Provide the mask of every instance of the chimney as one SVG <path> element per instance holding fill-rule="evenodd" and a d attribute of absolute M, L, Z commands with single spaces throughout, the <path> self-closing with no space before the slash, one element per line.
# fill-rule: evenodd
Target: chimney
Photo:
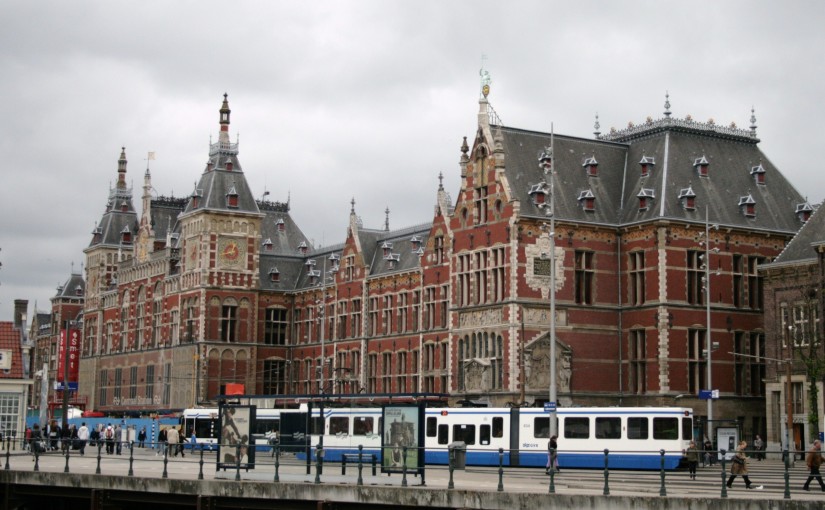
<path fill-rule="evenodd" d="M 27 314 L 28 300 L 20 299 L 15 299 L 14 302 L 14 327 L 18 329 L 24 328 L 26 324 L 27 320 Z"/>

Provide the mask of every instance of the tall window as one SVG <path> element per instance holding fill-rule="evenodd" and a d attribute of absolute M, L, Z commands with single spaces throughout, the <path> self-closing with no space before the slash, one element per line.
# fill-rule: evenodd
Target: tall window
<path fill-rule="evenodd" d="M 350 255 L 345 258 L 344 265 L 344 277 L 345 281 L 352 281 L 354 276 L 355 266 L 354 268 L 355 262 L 355 255 Z"/>
<path fill-rule="evenodd" d="M 143 395 L 151 402 L 153 402 L 154 392 L 155 366 L 151 364 L 146 366 L 145 394 Z"/>
<path fill-rule="evenodd" d="M 162 404 L 167 407 L 171 401 L 171 363 L 166 363 L 164 366 L 164 380 L 163 393 Z"/>
<path fill-rule="evenodd" d="M 221 319 L 220 318 L 221 340 L 225 342 L 237 342 L 237 305 L 228 303 L 222 306 Z"/>
<path fill-rule="evenodd" d="M 197 299 L 195 298 L 187 300 L 185 314 L 186 312 L 186 328 L 184 341 L 188 342 L 194 342 L 196 333 L 196 315 Z"/>
<path fill-rule="evenodd" d="M 759 265 L 764 262 L 764 258 L 760 257 L 750 257 L 748 260 L 748 289 L 749 307 L 753 309 L 763 309 L 763 279 L 758 270 Z"/>
<path fill-rule="evenodd" d="M 145 287 L 141 286 L 139 289 L 136 307 L 136 328 L 133 349 L 137 349 L 146 348 L 145 335 Z"/>
<path fill-rule="evenodd" d="M 488 257 L 488 253 L 485 251 L 479 251 L 474 254 L 474 262 L 475 262 L 473 270 L 474 289 L 472 302 L 475 304 L 482 304 L 487 303 L 488 293 L 487 275 Z"/>
<path fill-rule="evenodd" d="M 287 310 L 280 308 L 268 308 L 265 312 L 264 339 L 264 343 L 268 345 L 285 345 L 287 333 Z"/>
<path fill-rule="evenodd" d="M 765 389 L 766 368 L 765 363 L 765 335 L 761 333 L 751 333 L 749 349 L 750 356 L 750 394 L 756 396 L 762 396 L 766 394 Z"/>
<path fill-rule="evenodd" d="M 575 299 L 577 304 L 593 304 L 593 281 L 594 279 L 593 256 L 592 252 L 576 250 L 575 255 Z"/>
<path fill-rule="evenodd" d="M 382 378 L 381 387 L 381 391 L 389 393 L 393 392 L 391 381 L 392 371 L 392 353 L 388 352 L 382 353 L 382 373 L 381 371 Z M 400 366 L 399 369 L 400 372 Z"/>
<path fill-rule="evenodd" d="M 471 278 L 470 268 L 471 260 L 471 255 L 467 254 L 458 255 L 456 262 L 457 266 L 457 272 L 456 279 L 458 287 L 457 298 L 459 306 L 466 306 L 470 304 Z"/>
<path fill-rule="evenodd" d="M 352 304 L 352 309 L 351 313 L 352 317 L 351 322 L 351 337 L 356 338 L 361 337 L 362 315 L 362 302 L 360 298 L 358 299 L 353 299 Z"/>
<path fill-rule="evenodd" d="M 688 329 L 688 356 L 689 360 L 688 389 L 693 394 L 698 394 L 699 390 L 703 388 L 703 382 L 706 381 L 706 356 L 705 351 L 707 348 L 705 329 Z"/>
<path fill-rule="evenodd" d="M 488 191 L 486 186 L 483 186 L 476 189 L 474 205 L 475 215 L 478 224 L 483 224 L 487 222 L 487 203 Z"/>
<path fill-rule="evenodd" d="M 491 357 L 490 364 L 492 371 L 492 387 L 495 389 L 503 389 L 503 365 L 503 340 L 501 335 L 492 335 L 492 352 L 488 353 Z"/>
<path fill-rule="evenodd" d="M 378 359 L 378 353 L 372 353 L 368 355 L 367 366 L 367 393 L 377 393 Z"/>
<path fill-rule="evenodd" d="M 440 293 L 440 297 L 438 305 L 439 321 L 439 326 L 446 329 L 448 320 L 448 312 L 449 290 L 449 286 L 445 284 L 441 286 Z"/>
<path fill-rule="evenodd" d="M 179 312 L 176 308 L 170 311 L 170 327 L 169 338 L 172 345 L 179 345 L 179 333 L 180 321 Z"/>
<path fill-rule="evenodd" d="M 738 308 L 744 306 L 745 302 L 744 274 L 744 256 L 735 254 L 732 259 L 733 283 L 733 305 Z"/>
<path fill-rule="evenodd" d="M 423 329 L 426 331 L 431 330 L 435 327 L 436 316 L 435 318 L 436 302 L 436 287 L 429 287 L 425 289 L 425 306 L 424 325 Z"/>
<path fill-rule="evenodd" d="M 99 379 L 98 383 L 99 391 L 99 395 L 97 405 L 99 406 L 108 404 L 107 397 L 107 390 L 109 385 L 108 374 L 108 369 L 102 369 L 99 373 Z"/>
<path fill-rule="evenodd" d="M 122 368 L 116 368 L 114 375 L 115 380 L 114 381 L 114 399 L 115 405 L 119 405 L 122 397 L 121 391 L 122 387 Z"/>
<path fill-rule="evenodd" d="M 445 260 L 444 236 L 437 236 L 434 240 L 434 252 L 435 264 L 443 264 Z"/>
<path fill-rule="evenodd" d="M 703 284 L 704 268 L 702 262 L 704 255 L 702 252 L 692 250 L 687 252 L 687 300 L 689 304 L 698 305 L 704 304 L 703 294 L 704 292 Z"/>
<path fill-rule="evenodd" d="M 421 292 L 422 291 L 418 290 L 413 291 L 412 319 L 412 331 L 417 332 L 419 328 L 419 324 L 421 296 Z"/>
<path fill-rule="evenodd" d="M 409 326 L 408 315 L 408 307 L 409 293 L 404 292 L 399 295 L 398 303 L 399 311 L 399 332 L 404 333 L 410 330 Z"/>
<path fill-rule="evenodd" d="M 495 248 L 491 250 L 492 261 L 491 276 L 491 298 L 493 302 L 500 302 L 504 300 L 505 290 L 505 248 Z"/>
<path fill-rule="evenodd" d="M 162 301 L 163 295 L 163 290 L 162 283 L 158 282 L 154 287 L 153 300 L 153 307 L 152 328 L 151 337 L 152 347 L 157 347 L 161 340 L 162 317 L 163 309 Z"/>
<path fill-rule="evenodd" d="M 133 365 L 130 369 L 130 378 L 129 399 L 136 399 L 137 395 L 137 391 L 138 367 Z"/>
<path fill-rule="evenodd" d="M 639 305 L 644 304 L 646 300 L 645 291 L 645 253 L 642 251 L 637 251 L 629 254 L 630 302 L 631 305 Z"/>
<path fill-rule="evenodd" d="M 265 360 L 263 367 L 263 383 L 262 388 L 264 394 L 284 394 L 288 393 L 287 388 L 286 365 L 285 360 Z"/>
<path fill-rule="evenodd" d="M 369 310 L 369 331 L 366 333 L 371 336 L 375 336 L 379 335 L 379 320 L 379 304 L 378 297 L 370 297 L 369 302 L 370 307 Z"/>
<path fill-rule="evenodd" d="M 348 333 L 347 328 L 348 318 L 347 301 L 339 301 L 337 307 L 337 312 L 338 322 L 336 326 L 337 328 L 337 332 L 336 339 L 343 339 L 348 337 Z"/>
<path fill-rule="evenodd" d="M 646 382 L 647 378 L 646 371 L 647 366 L 646 339 L 645 331 L 642 328 L 637 330 L 631 330 L 629 334 L 629 348 L 628 352 L 630 375 L 629 373 L 630 382 L 629 380 L 630 392 L 643 395 L 646 391 Z"/>
<path fill-rule="evenodd" d="M 383 331 L 384 334 L 391 334 L 393 331 L 393 311 L 392 295 L 387 295 L 383 297 L 382 319 Z"/>
<path fill-rule="evenodd" d="M 120 317 L 120 341 L 119 350 L 124 350 L 127 348 L 128 332 L 129 306 L 129 297 L 128 290 L 123 293 Z"/>
<path fill-rule="evenodd" d="M 410 385 L 407 391 L 418 392 L 419 390 L 419 358 L 420 352 L 417 348 L 411 352 Z"/>
<path fill-rule="evenodd" d="M 0 428 L 7 437 L 20 437 L 24 434 L 18 434 L 18 423 L 20 419 L 20 395 L 15 393 L 7 392 L 5 393 L 0 393 Z"/>
<path fill-rule="evenodd" d="M 397 353 L 396 378 L 397 383 L 395 390 L 398 393 L 406 393 L 410 390 L 407 388 L 408 360 L 408 352 L 402 351 Z"/>

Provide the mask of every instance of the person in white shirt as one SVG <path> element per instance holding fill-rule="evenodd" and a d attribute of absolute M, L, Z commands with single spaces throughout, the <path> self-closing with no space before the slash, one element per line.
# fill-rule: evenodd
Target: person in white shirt
<path fill-rule="evenodd" d="M 78 448 L 81 456 L 85 455 L 85 447 L 87 442 L 89 438 L 90 432 L 84 421 L 81 426 L 77 431 Z"/>

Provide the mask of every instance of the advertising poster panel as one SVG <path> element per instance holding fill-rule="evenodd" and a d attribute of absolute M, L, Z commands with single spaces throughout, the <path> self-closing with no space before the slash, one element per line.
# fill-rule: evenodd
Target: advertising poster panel
<path fill-rule="evenodd" d="M 390 473 L 397 472 L 403 472 L 405 464 L 407 473 L 414 473 L 424 469 L 423 407 L 415 405 L 388 405 L 383 407 L 382 431 L 382 472 Z M 404 447 L 406 447 L 406 460 L 404 456 Z"/>
<path fill-rule="evenodd" d="M 230 469 L 235 468 L 240 464 L 241 469 L 254 469 L 255 455 L 254 439 L 251 434 L 255 427 L 256 411 L 256 406 L 244 405 L 222 405 L 219 409 L 220 436 L 218 446 L 218 468 Z"/>

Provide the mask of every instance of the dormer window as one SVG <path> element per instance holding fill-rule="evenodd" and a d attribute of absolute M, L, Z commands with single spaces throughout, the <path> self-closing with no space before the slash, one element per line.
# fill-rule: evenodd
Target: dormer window
<path fill-rule="evenodd" d="M 310 284 L 314 285 L 317 284 L 320 278 L 321 274 L 320 270 L 310 270 L 309 272 L 308 270 L 308 275 L 310 282 Z"/>
<path fill-rule="evenodd" d="M 280 280 L 280 273 L 276 266 L 270 269 L 269 273 L 269 277 L 271 282 L 279 282 Z"/>
<path fill-rule="evenodd" d="M 739 207 L 743 214 L 747 217 L 755 217 L 755 207 L 756 203 L 751 194 L 740 197 L 739 202 Z"/>
<path fill-rule="evenodd" d="M 653 189 L 649 188 L 642 188 L 640 192 L 636 195 L 639 200 L 639 210 L 644 211 L 648 209 L 652 203 L 655 197 L 655 193 Z"/>
<path fill-rule="evenodd" d="M 390 253 L 389 255 L 385 257 L 389 264 L 389 268 L 394 270 L 397 266 L 400 260 L 400 254 L 396 253 Z"/>
<path fill-rule="evenodd" d="M 283 219 L 278 219 L 276 222 L 276 227 L 278 232 L 284 232 L 285 230 L 285 223 Z"/>
<path fill-rule="evenodd" d="M 643 156 L 640 161 L 641 175 L 644 177 L 648 176 L 652 171 L 655 164 L 655 158 L 651 157 Z"/>
<path fill-rule="evenodd" d="M 682 205 L 685 210 L 695 210 L 695 199 L 696 195 L 691 186 L 687 187 L 680 190 L 678 197 Z"/>
<path fill-rule="evenodd" d="M 101 227 L 97 226 L 96 226 L 92 233 L 93 234 L 93 238 L 92 243 L 97 243 L 101 242 L 102 238 L 102 231 Z"/>
<path fill-rule="evenodd" d="M 124 244 L 131 244 L 132 242 L 132 234 L 128 227 L 124 227 L 122 231 L 121 232 L 121 243 Z"/>
<path fill-rule="evenodd" d="M 812 214 L 813 210 L 812 206 L 806 201 L 805 203 L 797 204 L 796 207 L 796 214 L 798 218 L 802 223 L 806 223 Z"/>
<path fill-rule="evenodd" d="M 541 206 L 546 203 L 547 192 L 545 183 L 541 182 L 532 186 L 531 187 L 528 193 L 532 199 L 533 203 L 537 206 Z"/>
<path fill-rule="evenodd" d="M 226 204 L 228 208 L 238 208 L 238 194 L 234 185 L 229 189 L 226 195 Z"/>
<path fill-rule="evenodd" d="M 595 197 L 592 191 L 588 189 L 588 190 L 581 191 L 577 199 L 580 204 L 585 211 L 595 211 Z"/>
<path fill-rule="evenodd" d="M 270 238 L 267 238 L 263 243 L 263 247 L 265 251 L 271 251 L 273 248 L 273 243 Z"/>
<path fill-rule="evenodd" d="M 383 256 L 386 260 L 391 253 L 391 251 L 393 247 L 393 243 L 389 242 L 384 242 L 381 247 L 383 252 Z"/>
<path fill-rule="evenodd" d="M 415 235 L 410 239 L 411 247 L 412 251 L 415 252 L 421 248 L 422 244 L 421 238 L 417 235 Z"/>
<path fill-rule="evenodd" d="M 328 259 L 332 267 L 331 270 L 333 272 L 337 272 L 339 268 L 340 262 L 340 255 L 339 255 L 335 253 L 331 253 Z"/>
<path fill-rule="evenodd" d="M 303 241 L 299 244 L 298 248 L 299 252 L 303 255 L 305 255 L 307 253 L 308 249 L 306 242 L 303 242 Z"/>
<path fill-rule="evenodd" d="M 121 203 L 121 212 L 128 212 L 128 204 L 126 200 L 123 200 Z"/>
<path fill-rule="evenodd" d="M 694 168 L 696 169 L 697 173 L 700 177 L 708 177 L 708 173 L 709 163 L 704 155 L 695 159 L 694 164 Z"/>
<path fill-rule="evenodd" d="M 766 172 L 764 168 L 761 163 L 760 164 L 751 168 L 750 173 L 754 179 L 757 185 L 765 185 L 765 176 Z"/>
<path fill-rule="evenodd" d="M 305 265 L 309 268 L 314 268 L 316 265 L 316 260 L 314 259 L 308 259 L 305 263 Z"/>
<path fill-rule="evenodd" d="M 588 176 L 594 176 L 592 177 L 598 176 L 598 162 L 593 155 L 585 160 L 582 166 L 584 167 Z"/>
<path fill-rule="evenodd" d="M 226 170 L 231 172 L 233 169 L 233 163 L 231 159 L 227 159 L 226 163 L 225 164 L 225 168 Z"/>
<path fill-rule="evenodd" d="M 83 290 L 81 286 L 78 283 L 75 288 L 75 294 L 76 296 L 80 296 L 83 294 Z"/>

